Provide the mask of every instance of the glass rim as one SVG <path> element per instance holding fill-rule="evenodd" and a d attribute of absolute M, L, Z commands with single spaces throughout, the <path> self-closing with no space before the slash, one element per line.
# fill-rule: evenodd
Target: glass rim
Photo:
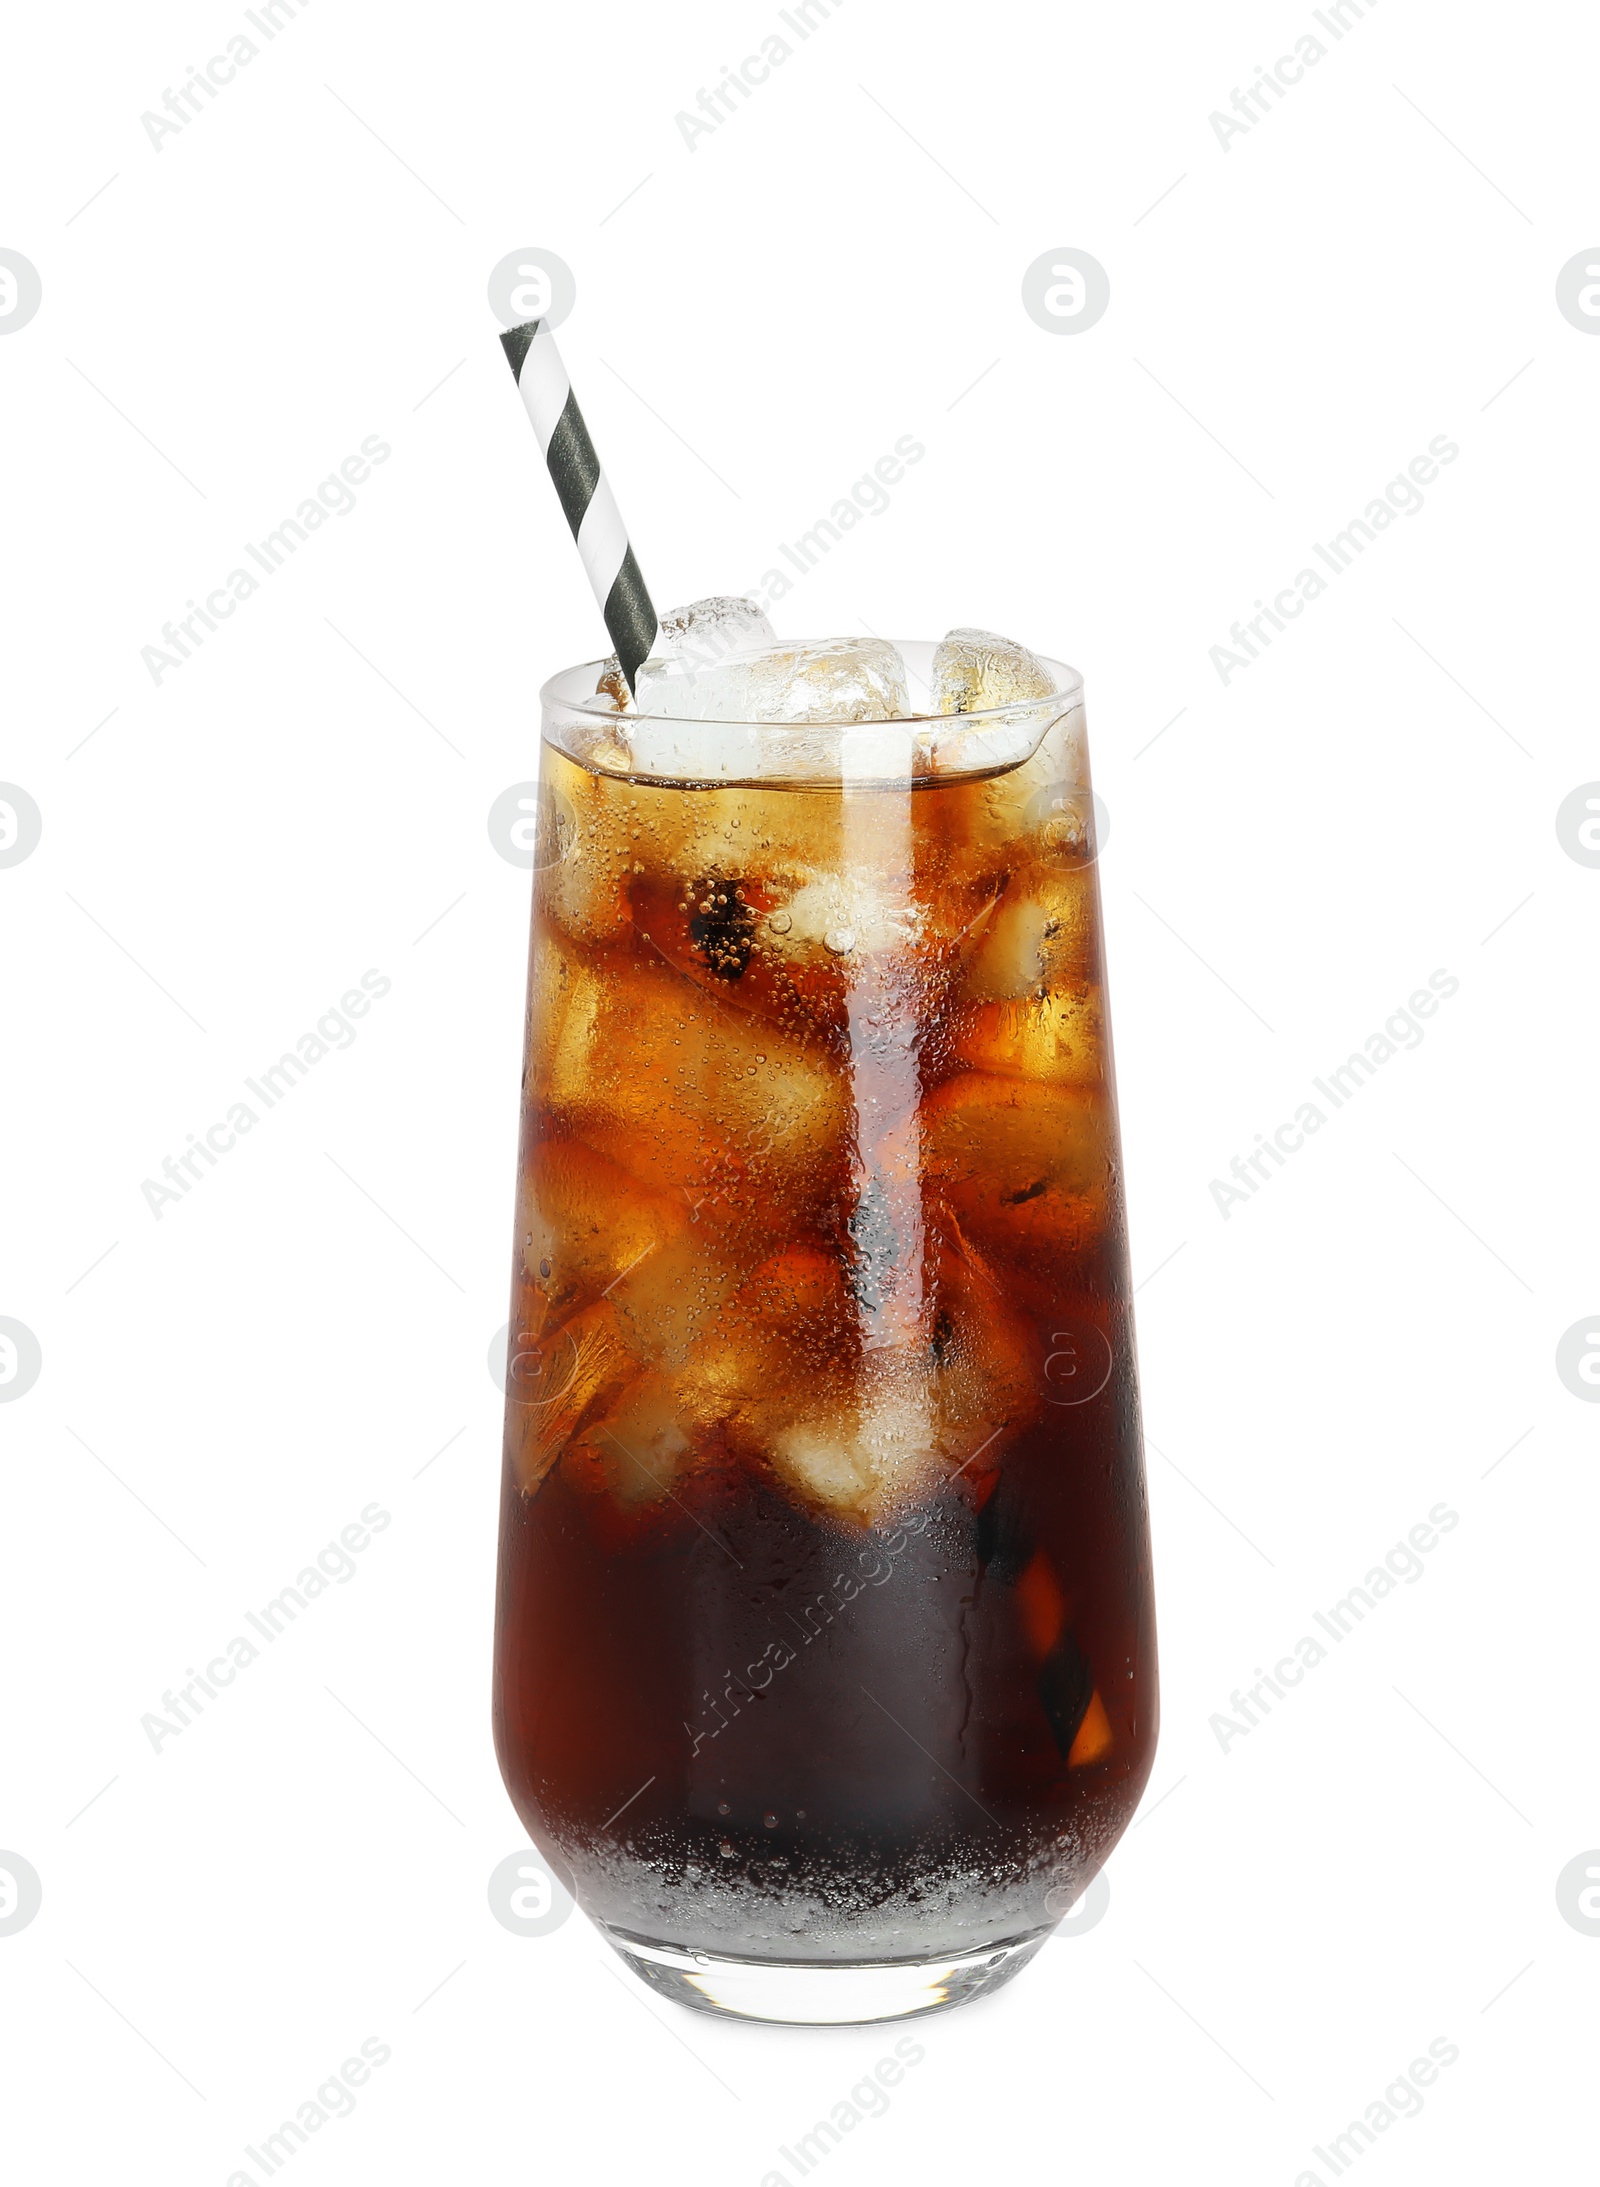
<path fill-rule="evenodd" d="M 594 687 L 613 656 L 604 656 L 557 671 L 540 687 L 541 712 L 575 714 L 603 725 L 646 721 L 670 723 L 677 729 L 701 727 L 725 732 L 731 728 L 789 731 L 855 731 L 878 728 L 898 728 L 913 732 L 932 724 L 947 724 L 963 733 L 981 731 L 985 723 L 997 726 L 1029 717 L 1051 707 L 1064 714 L 1083 701 L 1082 673 L 1059 659 L 1037 652 L 1033 657 L 1051 674 L 1055 687 L 1049 694 L 965 713 L 937 713 L 810 721 L 710 719 L 655 713 L 646 709 L 622 714 Z M 588 689 L 572 695 L 564 688 L 577 678 L 590 678 Z M 907 644 L 931 648 L 939 641 L 893 641 L 904 657 Z M 812 641 L 794 640 L 796 647 Z"/>

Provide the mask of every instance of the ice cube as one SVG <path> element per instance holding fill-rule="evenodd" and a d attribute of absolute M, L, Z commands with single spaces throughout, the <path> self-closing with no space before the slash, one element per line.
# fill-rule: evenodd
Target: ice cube
<path fill-rule="evenodd" d="M 671 1379 L 648 1370 L 625 1388 L 613 1408 L 584 1431 L 583 1444 L 592 1448 L 606 1486 L 625 1505 L 655 1502 L 668 1492 L 691 1456 L 691 1443 L 683 1423 L 677 1391 Z"/>
<path fill-rule="evenodd" d="M 595 695 L 607 697 L 618 711 L 626 712 L 632 709 L 632 697 L 622 670 L 619 656 L 613 653 L 603 663 Z"/>
<path fill-rule="evenodd" d="M 630 740 L 631 767 L 638 774 L 686 782 L 748 781 L 758 779 L 764 770 L 760 736 L 738 718 L 723 719 L 696 711 L 702 705 L 716 705 L 716 695 L 702 693 L 697 686 L 710 679 L 666 675 L 647 684 L 641 669 L 640 703 L 652 711 L 632 720 Z"/>
<path fill-rule="evenodd" d="M 606 784 L 586 770 L 547 750 L 537 807 L 537 836 L 535 844 L 535 889 L 544 914 L 576 940 L 606 942 L 622 938 L 632 923 L 627 888 L 632 863 L 621 830 L 616 824 Z"/>
<path fill-rule="evenodd" d="M 939 1471 L 940 1432 L 934 1392 L 918 1361 L 914 1374 L 879 1373 L 863 1380 L 852 1394 L 775 1398 L 767 1407 L 765 1446 L 779 1476 L 808 1502 L 822 1505 L 835 1515 L 876 1523 L 929 1487 Z"/>
<path fill-rule="evenodd" d="M 763 610 L 751 599 L 731 596 L 710 596 L 669 612 L 661 620 L 661 639 L 651 658 L 664 654 L 697 671 L 714 665 L 731 655 L 777 644 L 777 636 Z"/>
<path fill-rule="evenodd" d="M 534 1152 L 525 1190 L 521 1223 L 523 1267 L 527 1280 L 559 1311 L 601 1296 L 615 1296 L 625 1312 L 624 1279 L 648 1260 L 679 1244 L 690 1220 L 680 1198 L 649 1187 L 615 1163 L 575 1140 L 543 1142 Z"/>
<path fill-rule="evenodd" d="M 941 714 L 969 713 L 1049 698 L 1054 692 L 1054 678 L 1026 648 L 995 633 L 967 626 L 950 630 L 936 650 L 934 661 L 934 691 Z"/>
<path fill-rule="evenodd" d="M 508 1372 L 508 1402 L 505 1421 L 505 1445 L 514 1478 L 525 1495 L 537 1488 L 593 1404 L 621 1391 L 635 1367 L 618 1334 L 615 1313 L 609 1302 L 601 1298 L 552 1332 L 512 1332 Z"/>
<path fill-rule="evenodd" d="M 973 729 L 948 729 L 930 740 L 925 772 L 967 771 L 975 766 L 1013 767 L 1028 759 L 1054 716 L 1055 679 L 1028 650 L 995 633 L 964 627 L 950 631 L 934 652 L 933 697 L 941 718 L 1007 709 L 1005 716 Z"/>
<path fill-rule="evenodd" d="M 632 745 L 639 769 L 692 780 L 737 779 L 818 770 L 857 779 L 910 774 L 910 732 L 883 727 L 911 716 L 904 665 L 895 647 L 879 639 L 844 637 L 799 646 L 771 644 L 726 655 L 707 667 L 678 656 L 650 660 L 639 671 Z M 791 734 L 752 735 L 749 724 L 844 726 L 847 733 L 824 751 L 816 738 Z"/>
<path fill-rule="evenodd" d="M 1004 1289 L 975 1252 L 946 1245 L 931 1264 L 922 1330 L 905 1329 L 901 1343 L 859 1354 L 849 1342 L 834 1351 L 835 1366 L 846 1365 L 848 1388 L 831 1384 L 824 1366 L 827 1345 L 809 1374 L 775 1374 L 751 1424 L 778 1472 L 806 1501 L 879 1525 L 927 1493 L 940 1477 L 963 1477 L 974 1487 L 998 1462 L 1008 1443 L 1041 1410 L 1031 1329 L 1010 1304 Z M 850 1319 L 841 1315 L 837 1327 L 849 1333 Z"/>
<path fill-rule="evenodd" d="M 764 721 L 827 723 L 874 723 L 905 719 L 911 715 L 904 664 L 895 646 L 875 637 L 841 637 L 782 647 L 775 646 L 750 657 L 744 665 L 750 717 Z"/>
<path fill-rule="evenodd" d="M 984 922 L 978 940 L 969 957 L 961 991 L 966 998 L 1011 1000 L 1036 991 L 1045 983 L 1048 944 L 1057 927 L 1050 904 L 1019 896 L 1005 898 Z"/>
<path fill-rule="evenodd" d="M 751 599 L 733 596 L 710 596 L 673 610 L 661 618 L 657 640 L 648 659 L 635 674 L 648 685 L 668 677 L 676 670 L 692 675 L 742 651 L 774 645 L 778 638 L 763 610 Z M 634 695 L 630 693 L 617 654 L 612 654 L 603 664 L 596 695 L 608 696 L 620 712 L 636 711 Z M 644 709 L 648 703 L 641 694 L 636 707 Z"/>
<path fill-rule="evenodd" d="M 859 869 L 809 878 L 791 893 L 774 892 L 776 901 L 759 931 L 764 949 L 776 960 L 847 969 L 881 953 L 903 951 L 921 937 L 924 910 L 907 889 L 886 884 L 880 876 Z"/>
<path fill-rule="evenodd" d="M 938 1481 L 997 1444 L 1006 1429 L 1022 1424 L 1038 1406 L 1037 1400 L 1004 1384 L 981 1353 L 967 1363 L 974 1380 L 961 1405 L 951 1403 L 950 1375 L 930 1368 L 925 1348 L 890 1357 L 876 1355 L 851 1402 L 788 1402 L 791 1417 L 767 1429 L 767 1446 L 778 1473 L 805 1498 L 838 1514 L 880 1525 L 927 1494 Z"/>
<path fill-rule="evenodd" d="M 822 1055 L 770 1022 L 753 1019 L 706 994 L 656 959 L 632 965 L 627 972 L 593 970 L 574 957 L 537 981 L 534 1064 L 554 1124 L 658 1190 L 685 1196 L 691 1210 L 719 1192 L 761 1203 L 765 1218 L 797 1211 L 821 1191 L 846 1126 L 843 1087 Z"/>
<path fill-rule="evenodd" d="M 716 1334 L 728 1357 L 721 1357 L 717 1343 L 709 1343 L 690 1365 L 696 1381 L 726 1388 L 742 1407 L 744 1428 L 763 1449 L 794 1418 L 808 1419 L 848 1405 L 848 1364 L 855 1351 L 855 1302 L 848 1285 L 842 1255 L 801 1237 L 764 1259 L 728 1302 Z M 806 1393 L 797 1410 L 792 1392 Z"/>
<path fill-rule="evenodd" d="M 1069 989 L 1043 991 L 1022 997 L 981 1002 L 958 1028 L 950 1048 L 954 1057 L 978 1073 L 994 1073 L 1032 1083 L 1102 1089 L 1105 1079 L 1105 1040 L 1100 987 L 1086 981 Z"/>
<path fill-rule="evenodd" d="M 852 1511 L 869 1502 L 874 1484 L 871 1459 L 846 1422 L 833 1416 L 821 1420 L 795 1422 L 778 1431 L 773 1440 L 773 1455 L 780 1469 L 802 1492 L 835 1511 Z"/>
<path fill-rule="evenodd" d="M 742 689 L 741 679 L 729 666 L 751 653 L 773 648 L 778 640 L 765 614 L 752 600 L 725 596 L 712 596 L 675 610 L 662 619 L 659 641 L 635 676 L 635 710 L 642 714 L 665 714 L 676 719 L 738 720 L 743 717 L 723 699 L 723 685 L 730 694 Z"/>
<path fill-rule="evenodd" d="M 1011 1439 L 1043 1409 L 1035 1373 L 1036 1338 L 994 1272 L 969 1244 L 945 1243 L 926 1263 L 922 1331 L 893 1349 L 872 1354 L 863 1361 L 863 1380 L 870 1393 L 869 1411 L 875 1425 L 875 1495 L 877 1511 L 885 1512 L 921 1494 L 934 1471 L 955 1474 L 975 1489 L 1000 1462 Z"/>
<path fill-rule="evenodd" d="M 960 990 L 962 997 L 975 1000 L 1017 1000 L 1046 988 L 1065 990 L 1093 979 L 1097 970 L 1093 876 L 1085 867 L 1058 873 L 1037 869 L 1023 875 L 1019 886 L 996 901 L 988 917 L 973 921 Z"/>
<path fill-rule="evenodd" d="M 683 1231 L 659 1250 L 647 1252 L 619 1279 L 612 1295 L 618 1310 L 620 1332 L 637 1356 L 651 1364 L 676 1372 L 683 1369 L 716 1323 L 726 1299 L 734 1291 L 766 1242 L 762 1229 L 741 1222 L 720 1202 L 687 1219 Z"/>
<path fill-rule="evenodd" d="M 923 1106 L 929 1172 L 938 1178 L 966 1236 L 977 1248 L 1012 1266 L 1055 1267 L 1092 1243 L 1103 1220 L 1111 1177 L 1103 1096 L 1094 1087 L 1036 1084 L 984 1070 L 967 1070 L 937 1089 Z"/>

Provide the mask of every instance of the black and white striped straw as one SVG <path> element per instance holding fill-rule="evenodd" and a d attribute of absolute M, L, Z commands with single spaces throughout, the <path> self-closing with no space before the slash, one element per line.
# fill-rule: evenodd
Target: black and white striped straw
<path fill-rule="evenodd" d="M 500 337 L 629 686 L 658 639 L 658 620 L 611 490 L 602 470 L 547 322 L 536 319 L 507 329 Z"/>

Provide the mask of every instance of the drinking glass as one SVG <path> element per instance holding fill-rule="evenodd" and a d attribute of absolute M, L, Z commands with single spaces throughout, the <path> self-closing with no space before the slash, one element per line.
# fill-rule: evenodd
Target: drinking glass
<path fill-rule="evenodd" d="M 1049 699 L 907 722 L 672 724 L 675 776 L 643 772 L 593 662 L 545 687 L 516 1215 L 496 1648 L 495 1727 L 502 1772 L 520 1818 L 607 1939 L 646 1982 L 692 2008 L 808 2024 L 888 2019 L 960 2002 L 1014 1976 L 1097 1874 L 1139 1801 L 1157 1736 L 1155 1644 L 1123 1191 L 1102 948 L 1096 834 L 1079 677 L 1048 660 Z M 913 686 L 929 687 L 933 647 L 905 644 Z"/>

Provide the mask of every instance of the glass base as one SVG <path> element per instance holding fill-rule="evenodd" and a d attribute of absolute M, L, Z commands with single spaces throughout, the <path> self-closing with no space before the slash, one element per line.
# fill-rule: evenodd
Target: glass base
<path fill-rule="evenodd" d="M 690 2009 L 749 2021 L 814 2026 L 861 2024 L 894 2020 L 945 2010 L 993 1992 L 1021 1971 L 1052 1931 L 1046 1928 L 960 1956 L 943 1955 L 919 1961 L 849 1963 L 781 1962 L 728 1957 L 653 1943 L 596 1924 L 627 1965 L 655 1991 Z"/>

